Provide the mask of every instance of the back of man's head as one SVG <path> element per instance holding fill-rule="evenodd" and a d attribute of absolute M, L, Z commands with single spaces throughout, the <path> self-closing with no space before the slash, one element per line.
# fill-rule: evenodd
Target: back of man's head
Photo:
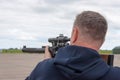
<path fill-rule="evenodd" d="M 77 15 L 76 19 L 74 23 L 74 27 L 75 26 L 79 27 L 79 29 L 84 37 L 87 39 L 90 39 L 94 41 L 104 41 L 107 29 L 107 22 L 104 17 L 100 14 L 96 12 L 92 11 L 85 11 L 81 13 L 82 14 Z"/>

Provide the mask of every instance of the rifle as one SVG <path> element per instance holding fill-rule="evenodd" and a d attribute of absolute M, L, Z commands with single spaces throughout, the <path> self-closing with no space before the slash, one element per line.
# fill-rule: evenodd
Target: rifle
<path fill-rule="evenodd" d="M 52 57 L 56 57 L 55 56 L 59 48 L 63 47 L 70 44 L 67 42 L 70 41 L 70 37 L 69 39 L 68 37 L 63 35 L 64 34 L 61 34 L 55 38 L 50 38 L 49 37 L 48 42 L 52 43 L 52 45 L 53 46 L 49 47 L 50 54 L 51 52 Z M 42 48 L 28 48 L 25 46 L 23 46 L 22 50 L 23 52 L 34 53 L 44 53 L 45 51 L 45 46 L 42 46 Z M 104 59 L 102 60 L 106 60 L 105 61 L 108 65 L 113 66 L 114 56 L 115 55 L 110 54 L 112 55 L 107 54 L 104 54 L 100 56 Z"/>
<path fill-rule="evenodd" d="M 58 49 L 67 45 L 69 45 L 68 41 L 70 41 L 70 37 L 69 39 L 68 37 L 63 35 L 64 34 L 61 34 L 55 38 L 50 38 L 49 37 L 48 42 L 52 43 L 52 45 L 53 46 L 49 47 L 50 54 L 51 52 L 52 57 L 54 57 L 58 50 Z M 23 46 L 22 50 L 23 52 L 34 53 L 44 53 L 45 51 L 45 46 L 42 46 L 42 48 L 26 48 L 26 46 Z"/>

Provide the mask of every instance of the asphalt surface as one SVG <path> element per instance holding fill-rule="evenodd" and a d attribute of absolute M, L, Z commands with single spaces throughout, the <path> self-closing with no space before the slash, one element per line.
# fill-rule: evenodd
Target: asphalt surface
<path fill-rule="evenodd" d="M 0 80 L 24 80 L 31 72 L 38 62 L 42 61 L 43 59 L 43 54 L 0 54 Z M 114 61 L 114 66 L 120 66 L 120 55 L 116 55 Z"/>
<path fill-rule="evenodd" d="M 0 54 L 0 80 L 24 80 L 30 73 L 36 65 L 37 63 L 43 59 L 43 55 L 37 54 Z"/>

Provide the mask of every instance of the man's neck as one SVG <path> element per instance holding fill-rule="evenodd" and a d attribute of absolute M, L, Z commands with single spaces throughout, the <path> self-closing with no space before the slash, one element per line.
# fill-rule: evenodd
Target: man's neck
<path fill-rule="evenodd" d="M 93 43 L 92 45 L 92 43 L 88 44 L 90 43 L 80 42 L 81 41 L 70 44 L 72 45 L 81 46 L 93 49 L 97 51 L 98 51 L 100 47 L 99 44 L 95 43 L 97 44 Z M 94 46 L 94 44 L 95 44 L 95 45 Z"/>

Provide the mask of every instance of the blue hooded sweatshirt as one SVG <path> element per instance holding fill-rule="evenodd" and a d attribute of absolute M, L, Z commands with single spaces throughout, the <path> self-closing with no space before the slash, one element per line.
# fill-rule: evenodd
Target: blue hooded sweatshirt
<path fill-rule="evenodd" d="M 98 53 L 98 52 L 92 49 L 84 47 L 76 46 L 66 46 L 66 47 L 59 49 L 57 54 L 56 54 L 55 58 L 45 60 L 39 63 L 26 80 L 120 80 L 120 68 L 116 68 L 109 66 L 106 64 Z"/>

